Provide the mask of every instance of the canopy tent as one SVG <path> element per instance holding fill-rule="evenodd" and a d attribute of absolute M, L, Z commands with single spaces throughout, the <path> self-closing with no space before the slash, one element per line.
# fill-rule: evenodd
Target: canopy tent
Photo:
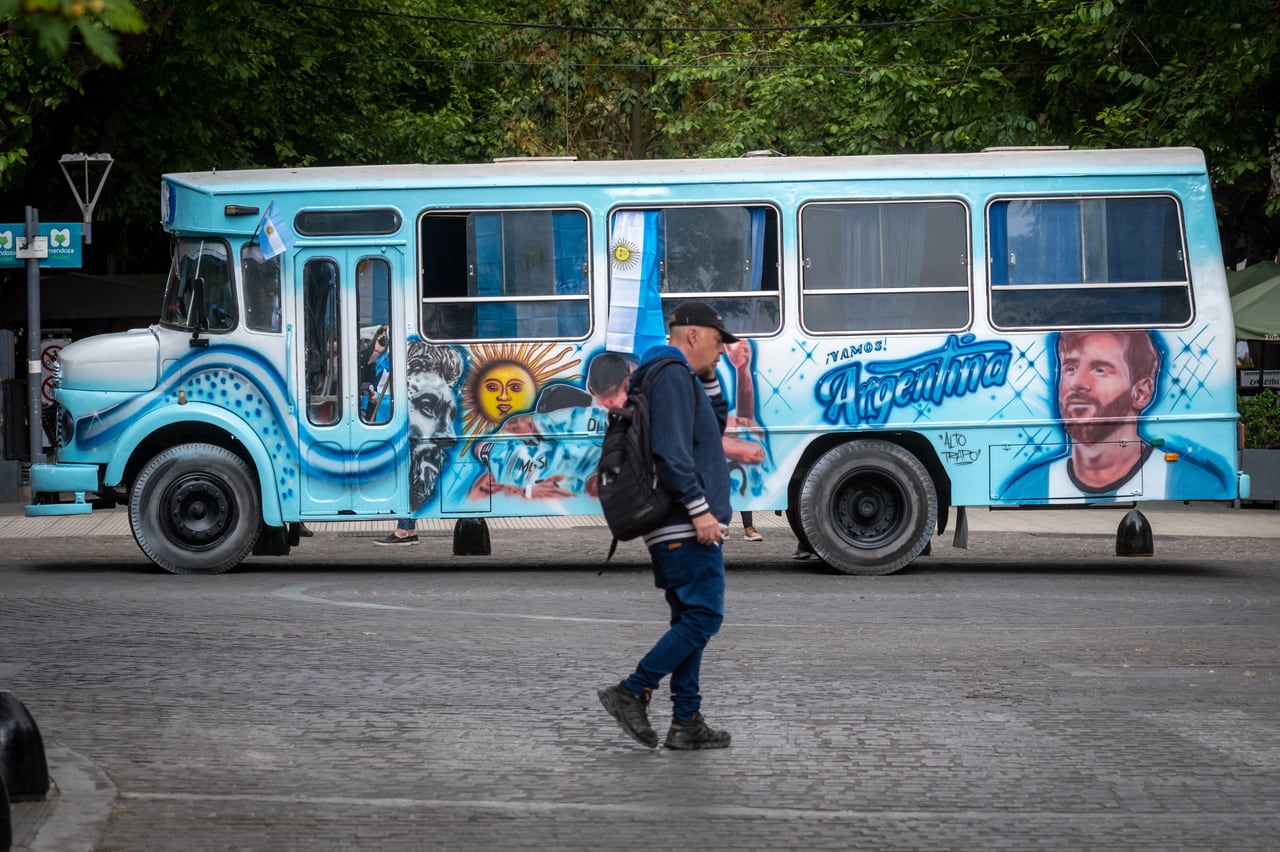
<path fill-rule="evenodd" d="M 1237 339 L 1248 340 L 1280 340 L 1280 266 L 1272 262 L 1265 261 L 1241 270 L 1227 273 L 1228 284 L 1235 321 Z"/>

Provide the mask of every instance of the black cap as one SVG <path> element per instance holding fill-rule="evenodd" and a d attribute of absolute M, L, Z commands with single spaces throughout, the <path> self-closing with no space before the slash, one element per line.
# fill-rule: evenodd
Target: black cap
<path fill-rule="evenodd" d="M 697 326 L 715 329 L 720 332 L 723 342 L 728 343 L 738 342 L 739 338 L 728 331 L 725 326 L 721 315 L 705 302 L 699 301 L 686 301 L 677 306 L 671 314 L 670 326 Z"/>

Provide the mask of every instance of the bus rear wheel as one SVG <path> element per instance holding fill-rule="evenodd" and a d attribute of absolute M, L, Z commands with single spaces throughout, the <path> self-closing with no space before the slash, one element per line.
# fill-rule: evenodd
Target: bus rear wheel
<path fill-rule="evenodd" d="M 842 444 L 823 455 L 806 474 L 799 493 L 799 514 L 802 528 L 815 553 L 836 570 L 851 574 L 878 575 L 893 573 L 911 563 L 929 543 L 938 512 L 936 490 L 925 467 L 910 451 L 884 440 L 862 440 Z"/>
<path fill-rule="evenodd" d="M 136 541 L 145 554 L 161 568 L 176 574 L 218 574 L 237 566 L 252 550 L 260 532 L 260 500 L 256 482 L 247 464 L 232 452 L 215 445 L 197 443 L 176 446 L 157 455 L 144 467 L 134 483 L 129 504 L 130 525 Z"/>

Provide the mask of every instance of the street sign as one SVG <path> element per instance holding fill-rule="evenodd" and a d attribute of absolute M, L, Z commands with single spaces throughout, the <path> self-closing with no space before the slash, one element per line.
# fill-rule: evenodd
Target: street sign
<path fill-rule="evenodd" d="M 39 261 L 42 268 L 80 268 L 82 264 L 82 223 L 39 223 L 39 235 L 35 241 L 44 240 L 47 245 L 47 256 Z M 0 223 L 0 267 L 20 267 L 25 265 L 25 259 L 19 257 L 19 244 L 24 241 L 25 225 L 21 223 Z"/>

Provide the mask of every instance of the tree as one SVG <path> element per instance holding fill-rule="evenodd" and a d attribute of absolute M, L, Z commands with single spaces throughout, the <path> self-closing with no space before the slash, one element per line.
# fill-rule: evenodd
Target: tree
<path fill-rule="evenodd" d="M 0 190 L 10 180 L 6 177 L 25 164 L 35 122 L 43 114 L 57 109 L 72 101 L 80 91 L 81 78 L 105 65 L 120 66 L 115 33 L 138 33 L 144 29 L 142 18 L 130 0 L 0 0 L 0 19 L 5 25 L 0 41 L 0 102 L 4 103 L 0 134 Z"/>
<path fill-rule="evenodd" d="M 1280 201 L 1270 171 L 1280 174 L 1274 91 L 1280 90 L 1280 19 L 1269 0 L 1209 0 L 1191 9 L 1151 0 L 719 0 L 623 2 L 571 0 L 552 5 L 494 0 L 281 0 L 132 0 L 150 28 L 118 38 L 119 67 L 105 63 L 70 26 L 64 54 L 40 51 L 30 20 L 9 17 L 0 51 L 0 88 L 5 94 L 0 190 L 9 209 L 46 198 L 70 201 L 55 161 L 66 151 L 112 152 L 117 162 L 99 208 L 106 232 L 118 228 L 116 269 L 153 268 L 165 245 L 155 229 L 155 188 L 161 173 L 195 169 L 414 161 L 472 161 L 513 154 L 572 154 L 585 159 L 737 155 L 758 148 L 794 155 L 976 150 L 993 145 L 1153 146 L 1190 144 L 1206 151 L 1226 226 L 1248 225 L 1273 252 L 1280 237 Z M 69 5 L 58 0 L 28 0 L 42 8 Z"/>
<path fill-rule="evenodd" d="M 750 57 L 768 50 L 748 29 L 781 20 L 800 3 L 711 0 L 694 4 L 670 2 L 620 3 L 601 0 L 571 0 L 546 11 L 543 4 L 519 3 L 513 10 L 517 21 L 538 21 L 536 25 L 507 27 L 489 37 L 488 47 L 504 62 L 497 103 L 501 111 L 496 133 L 505 152 L 524 155 L 569 154 L 588 159 L 707 155 L 722 138 L 717 121 L 750 69 Z"/>
<path fill-rule="evenodd" d="M 409 161 L 451 161 L 476 157 L 484 146 L 474 135 L 486 87 L 471 82 L 472 67 L 454 61 L 454 54 L 468 49 L 469 29 L 424 16 L 425 3 L 413 3 L 414 13 L 389 12 L 383 0 L 344 0 L 342 6 L 295 2 L 265 4 L 251 0 L 137 0 L 152 26 L 146 33 L 121 40 L 122 68 L 95 67 L 77 78 L 77 89 L 42 116 L 27 168 L 0 177 L 7 198 L 70 200 L 56 162 L 61 153 L 78 150 L 111 153 L 116 162 L 97 211 L 114 253 L 108 262 L 119 272 L 162 265 L 168 245 L 155 225 L 158 183 L 163 173 L 195 170 Z M 430 4 L 432 14 L 459 15 L 452 0 Z"/>

